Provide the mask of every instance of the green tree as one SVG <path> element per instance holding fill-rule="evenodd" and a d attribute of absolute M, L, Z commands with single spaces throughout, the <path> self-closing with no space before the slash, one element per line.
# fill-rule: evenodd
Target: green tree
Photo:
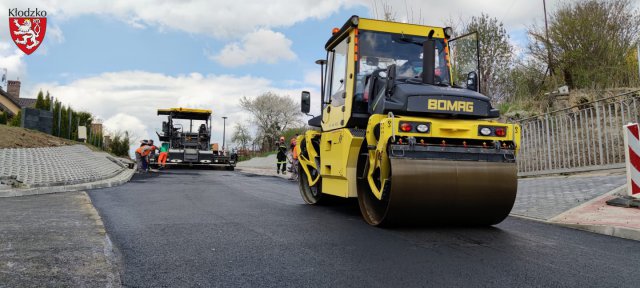
<path fill-rule="evenodd" d="M 130 141 L 129 133 L 127 131 L 123 132 L 116 132 L 112 140 L 109 148 L 110 152 L 118 156 L 123 157 L 129 157 Z"/>
<path fill-rule="evenodd" d="M 9 121 L 9 126 L 20 127 L 21 125 L 21 116 L 22 114 L 21 109 L 19 112 L 12 117 L 10 123 Z"/>
<path fill-rule="evenodd" d="M 64 105 L 62 105 L 60 109 L 60 134 L 59 136 L 63 138 L 69 138 L 69 124 L 68 126 L 69 119 L 69 115 L 68 113 L 69 109 Z"/>
<path fill-rule="evenodd" d="M 548 66 L 553 74 L 557 75 L 557 79 L 572 88 L 601 88 L 632 85 L 632 81 L 637 81 L 637 69 L 634 74 L 629 71 L 628 59 L 632 59 L 633 51 L 638 42 L 638 35 L 640 31 L 640 13 L 629 0 L 586 0 L 588 1 L 565 2 L 557 10 L 552 12 L 549 23 L 549 41 L 547 42 L 544 27 L 534 27 L 529 30 L 532 40 L 528 48 L 531 55 Z"/>
<path fill-rule="evenodd" d="M 481 15 L 472 17 L 468 24 L 464 25 L 461 35 L 473 32 L 477 32 L 480 49 L 479 54 L 480 58 L 479 60 L 480 92 L 498 102 L 505 100 L 509 94 L 508 87 L 509 83 L 508 76 L 510 69 L 513 53 L 513 48 L 509 41 L 509 36 L 502 22 L 497 19 L 486 14 L 482 13 Z M 478 58 L 473 54 L 477 49 L 459 49 L 459 52 L 468 51 L 472 54 L 466 57 L 469 61 Z M 472 40 L 465 45 L 475 45 Z"/>
<path fill-rule="evenodd" d="M 301 122 L 300 118 L 302 114 L 299 109 L 299 104 L 289 97 L 284 95 L 280 95 L 270 92 L 266 92 L 254 98 L 249 98 L 245 96 L 240 99 L 240 106 L 246 111 L 252 114 L 254 123 L 256 124 L 257 134 L 262 145 L 262 150 L 273 150 L 277 139 L 283 130 L 293 127 L 298 126 Z"/>
<path fill-rule="evenodd" d="M 44 109 L 47 110 L 51 110 L 51 104 L 52 106 L 51 99 L 52 101 L 49 91 L 47 91 L 46 96 L 44 102 Z"/>
<path fill-rule="evenodd" d="M 515 102 L 520 101 L 525 101 L 533 96 L 533 98 L 539 98 L 541 90 L 543 87 L 548 89 L 551 86 L 544 86 L 545 82 L 544 83 L 546 69 L 545 64 L 534 59 L 521 59 L 514 62 L 507 78 L 509 81 L 509 101 Z"/>
<path fill-rule="evenodd" d="M 61 102 L 56 99 L 54 102 L 53 115 L 53 124 L 52 135 L 58 136 L 62 136 L 60 129 L 59 125 L 58 127 L 59 122 L 59 118 L 61 111 Z"/>
<path fill-rule="evenodd" d="M 242 147 L 242 149 L 246 150 L 247 148 L 247 144 L 251 142 L 252 138 L 248 128 L 247 126 L 240 123 L 236 123 L 232 137 L 231 141 Z"/>
<path fill-rule="evenodd" d="M 35 108 L 38 109 L 45 109 L 45 103 L 44 96 L 42 91 L 41 89 L 37 95 L 37 98 L 35 104 Z"/>
<path fill-rule="evenodd" d="M 7 123 L 7 117 L 5 113 L 0 113 L 0 124 L 6 125 Z"/>

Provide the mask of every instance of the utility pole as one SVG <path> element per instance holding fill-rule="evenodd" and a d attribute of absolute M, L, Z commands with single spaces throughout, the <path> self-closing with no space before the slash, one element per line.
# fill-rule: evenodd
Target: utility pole
<path fill-rule="evenodd" d="M 549 38 L 548 25 L 547 15 L 546 6 L 546 0 L 543 0 L 543 5 L 545 24 L 546 43 L 546 47 L 548 55 L 548 65 L 550 76 L 554 75 L 554 70 L 551 61 L 551 54 Z"/>
<path fill-rule="evenodd" d="M 227 116 L 224 116 L 223 119 L 223 139 L 222 148 L 223 154 L 224 154 L 226 150 L 224 149 L 226 148 L 225 145 L 226 129 L 226 122 Z"/>
<path fill-rule="evenodd" d="M 637 53 L 638 65 L 639 79 L 640 77 L 640 40 L 637 45 Z"/>

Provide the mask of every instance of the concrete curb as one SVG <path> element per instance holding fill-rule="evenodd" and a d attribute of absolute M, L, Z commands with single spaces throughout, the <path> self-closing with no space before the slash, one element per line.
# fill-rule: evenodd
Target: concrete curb
<path fill-rule="evenodd" d="M 88 190 L 118 186 L 128 182 L 135 173 L 136 169 L 125 169 L 113 177 L 97 181 L 77 184 L 60 186 L 39 187 L 23 189 L 19 189 L 15 188 L 6 190 L 0 190 L 0 198 L 5 197 L 17 197 L 22 196 L 44 194 L 64 192 Z"/>
<path fill-rule="evenodd" d="M 640 230 L 622 227 L 612 226 L 593 225 L 579 224 L 572 224 L 552 222 L 548 222 L 548 223 L 570 228 L 580 230 L 611 236 L 633 240 L 640 241 Z"/>
<path fill-rule="evenodd" d="M 640 241 L 640 229 L 636 229 L 625 227 L 589 224 L 567 223 L 558 222 L 558 219 L 562 219 L 563 215 L 567 214 L 576 209 L 583 207 L 595 202 L 600 201 L 604 198 L 612 196 L 619 193 L 625 194 L 626 184 L 625 184 L 609 192 L 584 203 L 560 214 L 546 221 L 549 223 L 574 229 L 592 232 L 600 234 L 633 240 Z"/>

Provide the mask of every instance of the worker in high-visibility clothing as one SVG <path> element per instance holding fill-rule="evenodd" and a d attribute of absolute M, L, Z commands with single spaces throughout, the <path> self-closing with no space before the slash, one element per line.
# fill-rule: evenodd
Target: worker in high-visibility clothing
<path fill-rule="evenodd" d="M 299 175 L 298 172 L 298 157 L 299 153 L 297 144 L 295 140 L 293 142 L 292 157 L 291 170 L 292 174 L 289 180 L 294 181 L 298 180 Z"/>
<path fill-rule="evenodd" d="M 135 151 L 135 156 L 137 167 L 137 172 L 142 172 L 146 171 L 146 160 L 144 156 L 143 155 L 144 149 L 148 144 L 147 140 L 143 140 L 139 143 L 141 143 L 140 147 L 138 147 Z"/>
<path fill-rule="evenodd" d="M 151 153 L 155 153 L 155 150 L 159 149 L 152 143 L 154 143 L 153 140 L 147 140 L 147 146 L 143 147 L 141 155 L 142 155 L 145 160 L 145 165 L 144 170 L 147 171 L 149 170 L 149 157 Z"/>
<path fill-rule="evenodd" d="M 280 171 L 284 176 L 286 173 L 287 155 L 287 147 L 285 143 L 285 137 L 281 136 L 278 143 L 277 162 L 277 172 L 279 175 Z"/>
<path fill-rule="evenodd" d="M 160 167 L 165 168 L 166 166 L 166 162 L 168 155 L 168 153 L 169 143 L 162 143 L 162 144 L 159 150 L 160 150 L 160 152 L 158 158 L 158 162 L 160 166 Z"/>

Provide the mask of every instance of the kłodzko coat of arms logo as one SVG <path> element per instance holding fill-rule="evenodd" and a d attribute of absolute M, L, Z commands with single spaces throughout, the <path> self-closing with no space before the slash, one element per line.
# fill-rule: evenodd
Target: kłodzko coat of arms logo
<path fill-rule="evenodd" d="M 19 10 L 15 8 L 13 9 L 9 9 L 9 24 L 11 37 L 15 44 L 26 54 L 31 54 L 39 47 L 43 40 L 46 32 L 46 26 L 47 20 L 46 15 L 46 11 L 37 9 L 33 10 L 29 9 L 25 10 Z"/>

